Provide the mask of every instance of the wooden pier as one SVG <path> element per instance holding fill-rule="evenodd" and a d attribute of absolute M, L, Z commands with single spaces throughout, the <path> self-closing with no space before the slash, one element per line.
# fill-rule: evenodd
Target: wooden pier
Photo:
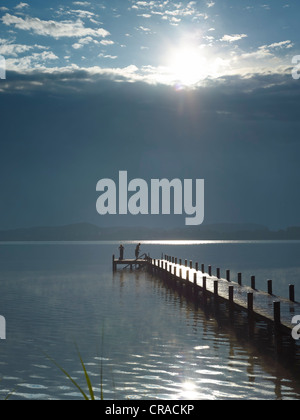
<path fill-rule="evenodd" d="M 230 308 L 245 311 L 248 315 L 249 319 L 254 320 L 262 320 L 266 321 L 274 326 L 274 330 L 290 334 L 295 325 L 291 323 L 294 316 L 300 315 L 300 304 L 295 301 L 295 290 L 294 285 L 289 285 L 289 299 L 287 299 L 273 295 L 273 288 L 271 279 L 267 281 L 266 292 L 260 291 L 256 289 L 256 280 L 253 275 L 249 286 L 243 284 L 242 273 L 238 274 L 236 281 L 233 281 L 230 270 L 226 270 L 226 276 L 222 279 L 220 267 L 216 269 L 216 275 L 213 274 L 211 266 L 206 267 L 197 263 L 194 265 L 192 261 L 178 259 L 173 257 L 164 256 L 164 259 L 154 259 L 147 257 L 143 260 L 126 260 L 122 261 L 113 259 L 113 271 L 117 270 L 118 265 L 128 266 L 132 269 L 134 265 L 146 266 L 151 273 L 166 281 L 174 288 L 180 290 L 184 288 L 195 301 L 201 301 L 205 303 L 207 299 L 226 302 Z"/>
<path fill-rule="evenodd" d="M 136 268 L 147 267 L 150 265 L 150 261 L 147 256 L 147 258 L 146 259 L 142 257 L 137 259 L 122 259 L 124 260 L 119 259 L 115 259 L 115 257 L 113 254 L 112 262 L 113 272 L 117 272 L 118 266 L 122 266 L 122 268 L 130 268 L 130 270 L 133 270 L 134 266 Z"/>

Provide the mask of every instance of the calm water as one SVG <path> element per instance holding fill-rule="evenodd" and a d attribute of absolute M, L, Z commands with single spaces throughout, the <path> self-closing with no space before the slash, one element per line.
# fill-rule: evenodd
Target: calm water
<path fill-rule="evenodd" d="M 78 345 L 95 387 L 100 388 L 100 364 L 104 367 L 104 393 L 106 399 L 219 399 L 241 398 L 248 399 L 300 399 L 300 374 L 299 365 L 292 366 L 289 359 L 279 358 L 266 340 L 265 346 L 259 346 L 245 338 L 240 330 L 231 327 L 225 319 L 217 319 L 161 284 L 158 280 L 142 272 L 122 272 L 112 276 L 111 259 L 119 244 L 103 243 L 53 244 L 0 244 L 0 312 L 7 320 L 7 340 L 0 343 L 0 397 L 6 396 L 9 391 L 16 390 L 12 399 L 75 399 L 81 397 L 54 365 L 46 358 L 45 353 L 49 354 L 84 386 L 84 381 L 74 342 Z M 287 297 L 289 283 L 296 284 L 297 300 L 300 300 L 300 242 L 242 243 L 150 243 L 144 244 L 142 249 L 158 259 L 163 253 L 221 267 L 225 270 L 231 268 L 233 278 L 240 270 L 244 275 L 245 282 L 253 275 L 257 276 L 259 288 L 266 289 L 266 279 L 274 279 L 274 292 Z M 125 243 L 127 258 L 134 254 L 134 243 Z"/>

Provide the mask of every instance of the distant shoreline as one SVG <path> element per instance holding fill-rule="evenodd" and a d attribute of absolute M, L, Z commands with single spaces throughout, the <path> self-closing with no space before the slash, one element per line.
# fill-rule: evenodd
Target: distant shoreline
<path fill-rule="evenodd" d="M 300 227 L 290 227 L 284 230 L 276 231 L 272 231 L 263 226 L 257 225 L 246 225 L 224 224 L 168 229 L 164 229 L 140 227 L 134 227 L 130 228 L 122 227 L 102 228 L 95 225 L 84 223 L 53 227 L 36 227 L 25 229 L 20 229 L 0 231 L 0 242 L 73 242 L 119 241 L 136 241 L 137 239 L 141 241 L 295 241 L 300 240 Z"/>

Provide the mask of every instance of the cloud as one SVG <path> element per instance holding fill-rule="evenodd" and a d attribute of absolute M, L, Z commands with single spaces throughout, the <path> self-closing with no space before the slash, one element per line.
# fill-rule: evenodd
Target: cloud
<path fill-rule="evenodd" d="M 231 43 L 236 42 L 244 38 L 246 38 L 249 36 L 245 34 L 235 34 L 233 35 L 224 35 L 222 39 L 221 38 L 221 42 L 227 42 Z"/>
<path fill-rule="evenodd" d="M 285 40 L 287 41 L 283 41 L 276 43 L 272 43 L 274 44 L 260 46 L 257 51 L 242 54 L 241 57 L 243 59 L 248 59 L 252 58 L 257 59 L 262 59 L 275 57 L 275 51 L 293 48 L 294 44 L 289 40 Z"/>
<path fill-rule="evenodd" d="M 89 43 L 99 44 L 99 41 L 93 39 L 92 37 L 88 36 L 89 37 L 82 38 L 76 43 L 75 43 L 72 45 L 73 49 L 80 49 L 84 47 L 86 45 L 91 44 Z"/>
<path fill-rule="evenodd" d="M 45 88 L 51 87 L 55 83 L 56 89 L 64 91 L 69 88 L 76 89 L 77 91 L 90 89 L 94 93 L 95 86 L 101 80 L 109 80 L 114 82 L 135 83 L 138 85 L 142 83 L 146 85 L 157 85 L 164 89 L 173 89 L 174 83 L 169 83 L 164 77 L 163 69 L 157 68 L 153 66 L 144 66 L 139 68 L 134 65 L 123 67 L 114 68 L 97 66 L 84 68 L 74 64 L 64 67 L 46 67 L 46 61 L 51 62 L 59 58 L 49 51 L 46 51 L 40 54 L 36 53 L 21 60 L 8 60 L 8 71 L 15 70 L 17 73 L 15 78 L 22 81 L 23 90 L 26 90 L 26 85 L 27 81 L 36 79 L 45 84 Z M 187 90 L 187 92 L 200 92 L 204 93 L 208 90 L 218 92 L 223 92 L 225 96 L 230 92 L 238 92 L 247 94 L 256 90 L 260 90 L 262 97 L 271 87 L 289 86 L 293 84 L 294 88 L 297 88 L 291 76 L 291 68 L 283 68 L 271 74 L 268 69 L 260 70 L 260 72 L 247 72 L 243 75 L 237 74 L 225 74 L 221 77 L 209 78 L 202 81 L 201 85 L 195 86 L 193 90 Z M 12 77 L 9 74 L 6 82 L 8 91 L 15 89 L 17 85 Z M 101 53 L 101 58 L 115 59 L 115 56 Z M 226 108 L 216 102 L 216 109 L 226 112 Z M 40 66 L 38 69 L 35 64 Z M 227 109 L 230 112 L 234 110 Z"/>
<path fill-rule="evenodd" d="M 43 36 L 49 36 L 57 39 L 65 37 L 83 38 L 87 36 L 102 37 L 104 38 L 110 35 L 108 31 L 102 28 L 94 29 L 85 27 L 83 22 L 79 19 L 75 22 L 71 21 L 67 21 L 59 22 L 52 20 L 45 21 L 38 18 L 30 17 L 28 16 L 24 18 L 19 17 L 6 13 L 2 18 L 3 23 L 8 26 L 13 26 L 18 29 L 28 31 L 33 31 L 35 34 Z"/>
<path fill-rule="evenodd" d="M 118 56 L 106 55 L 102 53 L 101 53 L 97 56 L 100 58 L 102 58 L 114 60 L 118 58 Z"/>
<path fill-rule="evenodd" d="M 114 41 L 110 40 L 102 40 L 101 39 L 100 44 L 106 46 L 110 45 L 114 45 Z"/>
<path fill-rule="evenodd" d="M 274 49 L 278 48 L 280 49 L 285 48 L 289 49 L 293 47 L 295 45 L 289 40 L 285 41 L 279 42 L 278 43 L 274 43 L 266 47 L 269 48 L 276 48 Z"/>
<path fill-rule="evenodd" d="M 24 8 L 28 8 L 29 6 L 29 4 L 22 2 L 20 3 L 16 6 L 15 7 L 16 10 L 23 10 Z"/>
<path fill-rule="evenodd" d="M 55 55 L 52 51 L 44 51 L 40 53 L 33 53 L 32 55 L 19 58 L 15 59 L 7 59 L 6 62 L 7 68 L 13 71 L 19 72 L 19 71 L 23 72 L 27 70 L 31 70 L 33 68 L 40 71 L 45 70 L 46 64 L 49 61 L 59 60 L 59 57 Z M 39 82 L 37 86 L 41 86 Z"/>
<path fill-rule="evenodd" d="M 14 41 L 9 41 L 4 39 L 0 39 L 0 55 L 2 55 L 6 57 L 16 57 L 21 54 L 22 54 L 34 49 L 46 49 L 46 47 L 38 45 L 37 44 L 33 45 L 15 44 Z"/>
<path fill-rule="evenodd" d="M 81 7 L 88 6 L 86 7 L 91 6 L 91 3 L 90 2 L 82 1 L 76 1 L 72 3 L 75 5 Z"/>
<path fill-rule="evenodd" d="M 145 12 L 140 16 L 149 18 L 152 16 L 156 16 L 161 18 L 162 20 L 167 21 L 172 25 L 176 25 L 181 22 L 185 18 L 189 18 L 193 20 L 204 19 L 208 18 L 207 14 L 200 12 L 197 8 L 197 3 L 194 1 L 190 1 L 185 5 L 181 2 L 177 2 L 173 3 L 168 0 L 158 0 L 154 1 L 135 1 L 131 8 L 131 9 Z M 210 2 L 207 4 L 212 4 L 214 2 Z"/>

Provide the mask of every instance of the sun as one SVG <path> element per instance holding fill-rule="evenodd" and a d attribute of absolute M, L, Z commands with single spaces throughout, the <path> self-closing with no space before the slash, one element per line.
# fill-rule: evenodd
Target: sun
<path fill-rule="evenodd" d="M 171 79 L 176 83 L 182 84 L 184 86 L 190 87 L 195 85 L 206 77 L 207 73 L 207 59 L 201 54 L 201 50 L 195 47 L 184 45 L 174 49 L 168 54 L 167 65 L 168 71 Z"/>

